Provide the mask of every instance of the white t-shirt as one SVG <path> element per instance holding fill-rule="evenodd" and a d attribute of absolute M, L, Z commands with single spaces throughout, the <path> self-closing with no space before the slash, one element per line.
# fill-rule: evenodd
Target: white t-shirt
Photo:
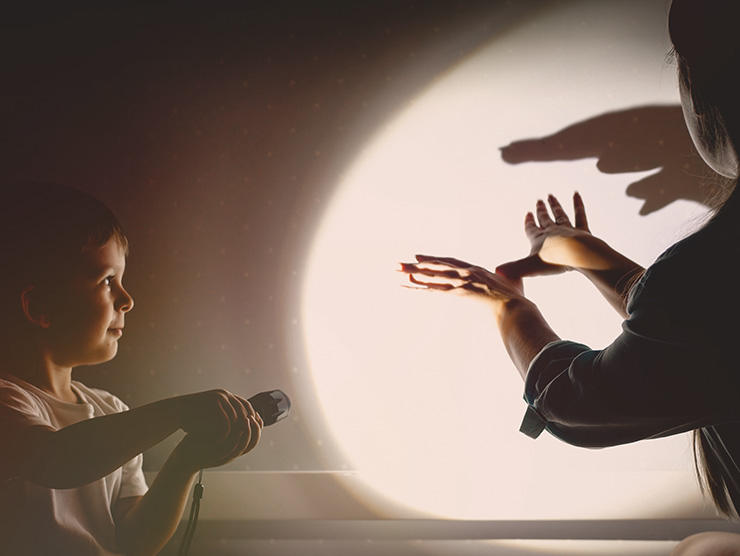
<path fill-rule="evenodd" d="M 105 556 L 119 554 L 115 542 L 115 527 L 112 516 L 112 508 L 117 499 L 144 495 L 147 489 L 142 469 L 142 456 L 140 455 L 109 475 L 82 487 L 69 489 L 53 489 L 43 488 L 13 476 L 0 463 L 0 556 Z M 10 375 L 0 375 L 0 460 L 4 451 L 14 449 L 6 445 L 8 436 L 2 433 L 2 428 L 44 425 L 59 429 L 87 419 L 129 410 L 122 401 L 108 392 L 89 388 L 76 381 L 72 381 L 72 388 L 82 403 L 69 403 L 58 400 L 30 384 Z"/>

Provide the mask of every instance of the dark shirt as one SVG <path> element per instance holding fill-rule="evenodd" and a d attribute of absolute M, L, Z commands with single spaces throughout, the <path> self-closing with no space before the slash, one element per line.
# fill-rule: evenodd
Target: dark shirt
<path fill-rule="evenodd" d="M 623 331 L 612 344 L 602 350 L 593 350 L 582 344 L 566 341 L 554 342 L 545 347 L 531 363 L 525 382 L 525 400 L 530 404 L 521 431 L 535 438 L 544 429 L 568 443 L 586 447 L 604 447 L 700 429 L 723 468 L 722 472 L 735 507 L 740 509 L 740 374 L 737 355 L 740 348 L 740 221 L 723 213 L 702 229 L 671 247 L 648 269 L 630 293 L 627 306 L 629 317 L 622 325 Z"/>

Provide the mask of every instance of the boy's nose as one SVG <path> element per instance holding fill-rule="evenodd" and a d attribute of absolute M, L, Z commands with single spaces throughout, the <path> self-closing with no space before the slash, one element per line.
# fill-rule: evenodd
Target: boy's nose
<path fill-rule="evenodd" d="M 118 309 L 123 312 L 127 312 L 132 309 L 134 305 L 134 301 L 131 295 L 123 288 L 121 288 L 121 294 L 118 301 Z"/>

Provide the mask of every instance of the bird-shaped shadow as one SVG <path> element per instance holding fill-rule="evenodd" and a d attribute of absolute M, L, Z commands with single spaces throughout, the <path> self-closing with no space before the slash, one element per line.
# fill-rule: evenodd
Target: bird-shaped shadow
<path fill-rule="evenodd" d="M 628 196 L 644 200 L 639 214 L 647 215 L 665 207 L 674 201 L 682 199 L 708 204 L 721 177 L 710 169 L 696 152 L 685 124 L 680 106 L 666 105 L 651 105 L 610 112 L 576 123 L 545 137 L 515 141 L 501 149 L 503 161 L 510 163 L 565 161 L 596 157 L 598 170 L 608 174 L 642 172 L 656 169 L 657 171 L 630 184 L 626 190 Z"/>

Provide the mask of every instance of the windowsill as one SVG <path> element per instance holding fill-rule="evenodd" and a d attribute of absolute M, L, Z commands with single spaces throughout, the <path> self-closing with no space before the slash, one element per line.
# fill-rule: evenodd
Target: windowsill
<path fill-rule="evenodd" d="M 207 471 L 204 476 L 204 496 L 200 511 L 199 537 L 226 539 L 579 539 L 677 540 L 695 532 L 706 530 L 737 530 L 737 525 L 718 518 L 711 507 L 702 501 L 697 490 L 680 496 L 677 492 L 686 491 L 687 472 L 648 472 L 623 478 L 611 473 L 606 481 L 603 473 L 594 472 L 592 477 L 581 476 L 581 480 L 594 488 L 579 488 L 577 492 L 568 492 L 566 485 L 556 486 L 536 499 L 528 499 L 529 515 L 521 509 L 502 508 L 498 515 L 481 516 L 475 519 L 453 519 L 429 515 L 414 509 L 400 506 L 373 493 L 363 482 L 359 472 L 279 472 Z M 597 499 L 609 501 L 616 491 L 620 498 L 633 497 L 632 510 L 609 511 L 599 515 L 593 511 L 593 501 Z M 666 493 L 660 501 L 664 509 L 649 516 L 645 510 L 660 505 L 640 497 L 642 482 L 651 484 L 651 492 Z M 566 494 L 572 511 L 557 513 Z M 154 473 L 147 473 L 147 480 L 152 481 Z"/>

